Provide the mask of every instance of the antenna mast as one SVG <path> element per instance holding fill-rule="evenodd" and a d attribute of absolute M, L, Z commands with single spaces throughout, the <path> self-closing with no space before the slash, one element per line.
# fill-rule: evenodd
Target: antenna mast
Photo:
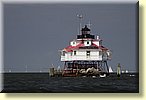
<path fill-rule="evenodd" d="M 83 18 L 83 16 L 78 14 L 77 15 L 78 19 L 79 17 L 79 34 L 81 34 L 81 29 L 82 25 L 81 22 Z"/>
<path fill-rule="evenodd" d="M 91 24 L 92 26 L 91 21 L 89 21 L 88 24 L 87 24 L 90 29 L 91 29 Z"/>
<path fill-rule="evenodd" d="M 91 25 L 92 25 L 90 21 L 89 21 L 87 25 L 88 25 L 88 26 L 91 31 Z"/>

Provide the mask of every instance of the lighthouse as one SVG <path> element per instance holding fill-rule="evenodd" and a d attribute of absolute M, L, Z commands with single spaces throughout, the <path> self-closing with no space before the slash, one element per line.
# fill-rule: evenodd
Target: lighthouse
<path fill-rule="evenodd" d="M 68 46 L 61 50 L 61 60 L 64 64 L 63 72 L 62 75 L 65 76 L 74 76 L 85 75 L 89 76 L 94 75 L 94 76 L 96 75 L 109 74 L 108 60 L 112 59 L 111 58 L 111 51 L 107 48 L 102 45 L 102 40 L 99 36 L 95 36 L 95 35 L 91 33 L 91 29 L 86 25 L 85 26 L 81 28 L 79 33 L 76 38 L 77 39 L 73 39 L 70 43 L 69 46 Z"/>

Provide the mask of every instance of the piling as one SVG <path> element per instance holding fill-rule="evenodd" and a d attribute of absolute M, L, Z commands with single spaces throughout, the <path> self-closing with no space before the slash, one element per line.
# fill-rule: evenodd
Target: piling
<path fill-rule="evenodd" d="M 117 76 L 120 77 L 121 73 L 121 69 L 120 62 L 117 67 Z"/>
<path fill-rule="evenodd" d="M 49 71 L 49 76 L 53 77 L 55 73 L 54 74 L 55 70 L 54 68 L 50 68 Z"/>

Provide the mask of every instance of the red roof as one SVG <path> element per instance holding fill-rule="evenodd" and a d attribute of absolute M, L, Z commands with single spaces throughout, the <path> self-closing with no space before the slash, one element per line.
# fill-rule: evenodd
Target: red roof
<path fill-rule="evenodd" d="M 85 47 L 83 43 L 81 41 L 79 44 L 75 46 L 71 46 L 71 45 L 63 49 L 67 52 L 71 52 L 76 49 L 79 49 L 79 47 Z M 97 46 L 96 44 L 92 43 L 93 44 L 89 47 L 96 47 L 97 49 L 108 50 L 106 47 L 102 46 Z"/>
<path fill-rule="evenodd" d="M 79 44 L 75 46 L 71 46 L 71 45 L 65 48 L 63 49 L 68 52 L 72 52 L 74 49 L 78 49 L 80 47 L 84 46 L 84 44 L 80 42 Z"/>
<path fill-rule="evenodd" d="M 100 49 L 105 50 L 109 50 L 107 48 L 103 46 L 99 46 Z"/>
<path fill-rule="evenodd" d="M 94 46 L 98 48 L 98 49 L 107 50 L 108 50 L 106 47 L 102 46 L 97 46 L 97 45 L 93 43 L 92 46 Z"/>

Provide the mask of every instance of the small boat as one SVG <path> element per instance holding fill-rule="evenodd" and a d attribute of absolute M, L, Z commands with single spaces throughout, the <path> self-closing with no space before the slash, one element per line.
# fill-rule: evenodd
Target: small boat
<path fill-rule="evenodd" d="M 100 74 L 99 77 L 104 78 L 102 77 L 106 77 L 106 74 Z"/>
<path fill-rule="evenodd" d="M 10 70 L 7 72 L 11 73 L 13 71 Z"/>
<path fill-rule="evenodd" d="M 125 71 L 123 70 L 120 72 L 125 73 Z"/>
<path fill-rule="evenodd" d="M 109 68 L 109 73 L 113 73 L 112 67 L 110 65 Z"/>
<path fill-rule="evenodd" d="M 136 75 L 132 74 L 131 74 L 128 76 L 132 76 L 132 77 Z"/>
<path fill-rule="evenodd" d="M 128 73 L 130 71 L 126 70 L 125 73 Z"/>
<path fill-rule="evenodd" d="M 92 78 L 96 78 L 96 76 L 92 76 Z"/>

